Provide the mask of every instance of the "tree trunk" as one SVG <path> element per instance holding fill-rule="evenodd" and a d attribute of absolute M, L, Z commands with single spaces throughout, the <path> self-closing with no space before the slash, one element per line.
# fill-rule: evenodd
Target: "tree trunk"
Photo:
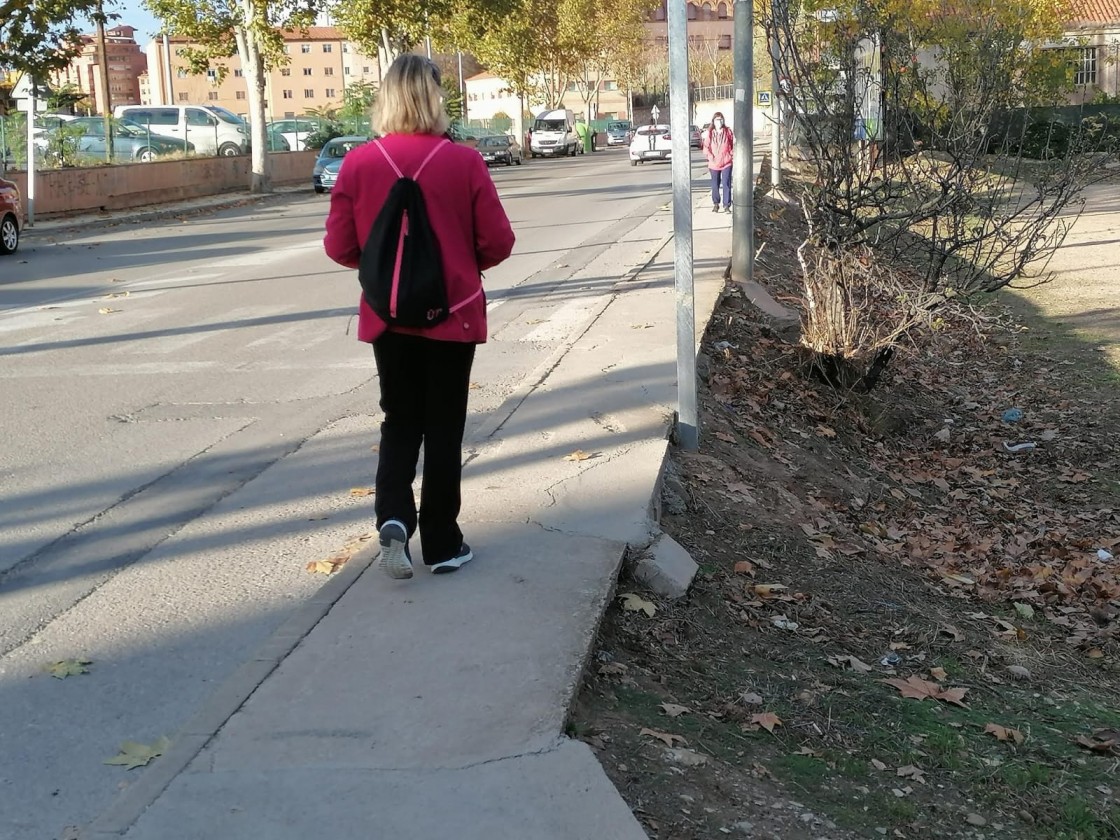
<path fill-rule="evenodd" d="M 235 35 L 249 96 L 251 155 L 251 172 L 250 191 L 255 194 L 272 192 L 271 161 L 268 151 L 265 72 L 264 60 L 257 34 L 257 27 L 267 25 L 264 6 L 254 0 L 240 0 L 246 23 L 236 29 Z"/>

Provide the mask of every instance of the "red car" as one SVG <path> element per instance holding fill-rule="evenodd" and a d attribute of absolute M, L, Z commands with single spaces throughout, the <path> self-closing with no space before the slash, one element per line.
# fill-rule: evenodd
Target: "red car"
<path fill-rule="evenodd" d="M 0 255 L 15 253 L 18 245 L 23 215 L 20 195 L 18 189 L 14 183 L 0 179 Z"/>

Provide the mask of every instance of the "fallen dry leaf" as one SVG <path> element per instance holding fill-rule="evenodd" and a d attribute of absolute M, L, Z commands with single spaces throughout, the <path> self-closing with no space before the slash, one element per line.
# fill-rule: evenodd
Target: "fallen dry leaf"
<path fill-rule="evenodd" d="M 616 675 L 624 673 L 629 669 L 624 663 L 611 662 L 600 664 L 598 671 L 600 675 Z"/>
<path fill-rule="evenodd" d="M 930 669 L 930 675 L 939 682 L 943 682 L 948 679 L 948 675 L 944 668 L 940 667 L 935 667 Z"/>
<path fill-rule="evenodd" d="M 828 657 L 827 662 L 835 667 L 845 669 L 849 669 L 858 673 L 868 673 L 874 670 L 872 666 L 851 655 L 839 657 Z"/>
<path fill-rule="evenodd" d="M 921 768 L 914 765 L 908 765 L 897 768 L 896 775 L 901 778 L 908 778 L 920 783 L 925 783 L 924 772 Z"/>
<path fill-rule="evenodd" d="M 653 618 L 656 612 L 656 606 L 651 602 L 646 600 L 634 593 L 623 593 L 618 596 L 622 601 L 622 608 L 627 611 L 639 611 L 645 613 L 649 618 Z"/>
<path fill-rule="evenodd" d="M 107 765 L 119 765 L 129 769 L 144 766 L 151 762 L 156 757 L 163 755 L 170 746 L 172 742 L 164 735 L 151 745 L 147 745 L 131 741 L 126 741 L 121 744 L 118 755 L 102 762 Z"/>
<path fill-rule="evenodd" d="M 675 718 L 692 711 L 691 709 L 683 705 L 668 703 L 663 703 L 659 706 L 665 714 L 671 718 Z"/>
<path fill-rule="evenodd" d="M 878 759 L 872 759 L 871 763 L 874 768 L 879 771 L 884 771 L 888 769 L 888 767 L 885 763 Z"/>
<path fill-rule="evenodd" d="M 777 593 L 786 591 L 789 588 L 783 584 L 755 584 L 752 588 L 753 593 L 763 598 L 771 597 Z"/>
<path fill-rule="evenodd" d="M 752 715 L 751 719 L 751 723 L 761 727 L 772 734 L 774 731 L 775 727 L 782 725 L 783 721 L 778 716 L 772 712 L 764 712 Z"/>
<path fill-rule="evenodd" d="M 1101 729 L 1093 732 L 1092 736 L 1081 735 L 1075 740 L 1078 745 L 1097 753 L 1114 753 L 1120 745 L 1120 732 L 1110 729 Z"/>
<path fill-rule="evenodd" d="M 308 562 L 305 568 L 309 572 L 330 575 L 336 571 L 345 563 L 348 558 L 331 558 L 326 560 L 319 560 Z"/>
<path fill-rule="evenodd" d="M 956 688 L 944 689 L 936 683 L 921 679 L 916 674 L 905 679 L 897 678 L 885 679 L 880 681 L 898 689 L 901 695 L 906 698 L 919 700 L 933 699 L 965 707 L 962 701 L 969 688 Z"/>
<path fill-rule="evenodd" d="M 579 462 L 591 459 L 595 456 L 580 449 L 578 449 L 567 455 L 562 459 L 571 462 Z"/>
<path fill-rule="evenodd" d="M 350 497 L 365 497 L 374 495 L 375 489 L 371 487 L 355 487 L 350 489 Z"/>
<path fill-rule="evenodd" d="M 755 572 L 755 565 L 749 561 L 739 561 L 734 564 L 733 570 L 735 574 L 744 574 L 753 576 Z"/>
<path fill-rule="evenodd" d="M 1021 744 L 1025 741 L 1025 737 L 1021 731 L 1013 728 L 1007 727 L 994 723 L 988 723 L 984 730 L 985 734 L 991 734 L 998 740 L 1002 742 L 1010 741 L 1016 744 Z"/>
<path fill-rule="evenodd" d="M 718 431 L 713 434 L 718 439 L 733 444 L 738 442 L 734 435 L 724 431 Z"/>
<path fill-rule="evenodd" d="M 640 729 L 640 736 L 647 736 L 662 741 L 668 747 L 672 748 L 678 744 L 686 744 L 687 742 L 683 736 L 676 734 L 662 732 L 647 728 Z"/>
<path fill-rule="evenodd" d="M 121 310 L 109 307 L 100 307 L 98 312 L 105 315 L 110 314 L 119 313 Z"/>
<path fill-rule="evenodd" d="M 87 674 L 89 670 L 87 666 L 91 664 L 91 660 L 83 659 L 68 659 L 55 662 L 45 667 L 45 670 L 49 672 L 52 676 L 58 679 L 64 679 L 70 676 L 83 674 Z"/>

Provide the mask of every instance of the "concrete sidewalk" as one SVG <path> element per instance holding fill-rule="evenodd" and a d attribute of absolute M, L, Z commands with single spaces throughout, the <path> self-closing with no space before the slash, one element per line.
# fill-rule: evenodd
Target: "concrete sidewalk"
<path fill-rule="evenodd" d="M 640 840 L 645 834 L 587 746 L 563 736 L 564 722 L 627 549 L 647 547 L 656 533 L 655 499 L 675 402 L 675 302 L 671 242 L 661 246 L 645 269 L 620 280 L 575 330 L 575 337 L 514 400 L 514 410 L 488 430 L 465 467 L 462 525 L 478 559 L 456 575 L 392 581 L 371 566 L 372 550 L 359 554 L 214 695 L 174 739 L 174 744 L 79 837 L 124 836 L 133 840 L 367 838 L 488 838 Z M 697 339 L 702 335 L 721 290 L 730 247 L 729 217 L 706 212 L 707 198 L 696 195 Z M 591 457 L 566 460 L 577 449 Z"/>

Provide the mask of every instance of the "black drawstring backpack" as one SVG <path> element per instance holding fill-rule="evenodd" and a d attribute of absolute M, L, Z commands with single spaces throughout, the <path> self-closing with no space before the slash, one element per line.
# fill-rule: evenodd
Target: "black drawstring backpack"
<path fill-rule="evenodd" d="M 440 142 L 428 155 L 412 177 L 405 176 L 380 142 L 374 142 L 399 177 L 373 223 L 359 261 L 358 276 L 365 300 L 377 315 L 389 325 L 414 328 L 432 327 L 441 323 L 468 300 L 452 308 L 449 304 L 439 245 L 430 224 L 423 194 L 417 181 L 425 167 L 447 142 Z"/>

